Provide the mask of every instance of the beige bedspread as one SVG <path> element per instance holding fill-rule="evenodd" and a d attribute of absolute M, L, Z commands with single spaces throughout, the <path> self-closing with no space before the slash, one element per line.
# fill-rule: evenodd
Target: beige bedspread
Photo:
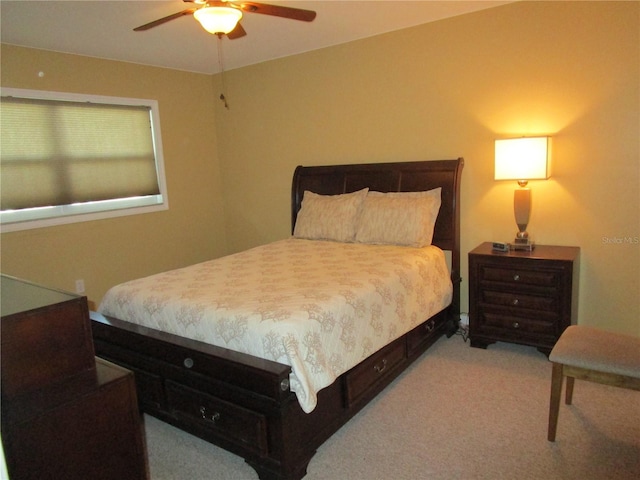
<path fill-rule="evenodd" d="M 218 259 L 132 281 L 113 287 L 105 296 L 99 309 L 102 314 L 292 366 L 291 387 L 305 412 L 313 411 L 317 402 L 317 392 L 330 384 L 339 376 L 373 353 L 449 305 L 452 297 L 452 287 L 444 253 L 434 245 L 422 248 L 306 240 L 290 238 Z"/>

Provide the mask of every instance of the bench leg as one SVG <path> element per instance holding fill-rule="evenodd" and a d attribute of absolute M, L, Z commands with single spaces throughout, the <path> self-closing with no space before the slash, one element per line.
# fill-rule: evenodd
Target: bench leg
<path fill-rule="evenodd" d="M 561 396 L 563 380 L 563 365 L 558 363 L 552 363 L 552 375 L 550 397 L 548 432 L 548 441 L 555 441 Z"/>
<path fill-rule="evenodd" d="M 566 382 L 565 401 L 566 405 L 570 405 L 572 404 L 572 400 L 573 390 L 575 379 L 574 377 L 567 376 L 566 378 Z"/>

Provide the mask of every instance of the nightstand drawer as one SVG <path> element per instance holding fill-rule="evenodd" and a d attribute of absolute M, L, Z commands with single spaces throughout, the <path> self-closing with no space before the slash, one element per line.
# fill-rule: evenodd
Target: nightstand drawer
<path fill-rule="evenodd" d="M 514 285 L 528 285 L 544 287 L 555 287 L 558 283 L 558 271 L 543 271 L 524 268 L 506 268 L 491 266 L 481 266 L 480 271 L 480 281 L 502 282 Z"/>
<path fill-rule="evenodd" d="M 530 334 L 554 336 L 556 333 L 557 316 L 552 315 L 546 317 L 526 318 L 528 317 L 515 316 L 510 313 L 501 312 L 488 309 L 480 309 L 479 316 L 479 322 L 484 332 L 498 334 L 501 332 L 521 335 Z"/>
<path fill-rule="evenodd" d="M 558 300 L 556 296 L 543 296 L 529 295 L 517 292 L 501 292 L 489 290 L 484 290 L 479 292 L 480 296 L 480 301 L 485 304 L 513 307 L 515 309 L 526 309 L 550 312 L 558 312 Z"/>

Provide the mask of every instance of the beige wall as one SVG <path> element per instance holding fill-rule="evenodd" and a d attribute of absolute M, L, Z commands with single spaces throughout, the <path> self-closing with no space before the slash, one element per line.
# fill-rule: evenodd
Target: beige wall
<path fill-rule="evenodd" d="M 25 88 L 138 98 L 158 99 L 169 202 L 169 211 L 2 234 L 1 243 L 1 272 L 74 292 L 76 279 L 84 279 L 88 298 L 96 304 L 109 287 L 122 281 L 219 256 L 226 252 L 226 238 L 223 217 L 219 167 L 215 134 L 215 116 L 212 108 L 214 88 L 211 76 L 183 72 L 3 45 L 1 53 L 1 84 L 5 87 Z"/>
<path fill-rule="evenodd" d="M 533 211 L 529 230 L 537 243 L 580 246 L 582 250 L 580 288 L 580 323 L 640 335 L 640 243 L 604 243 L 603 238 L 639 238 L 640 132 L 640 10 L 638 2 L 543 2 L 512 4 L 351 43 L 227 72 L 225 80 L 230 110 L 216 104 L 230 249 L 237 250 L 284 237 L 289 233 L 289 187 L 295 165 L 435 159 L 465 157 L 462 190 L 463 311 L 467 311 L 467 252 L 484 240 L 512 241 L 516 230 L 512 208 L 514 183 L 493 181 L 493 142 L 495 138 L 536 134 L 552 134 L 555 163 L 551 180 L 530 182 L 533 193 Z"/>
<path fill-rule="evenodd" d="M 532 134 L 552 134 L 555 160 L 551 180 L 532 182 L 534 207 L 529 230 L 538 243 L 581 246 L 582 250 L 580 288 L 580 323 L 640 336 L 640 243 L 614 243 L 617 239 L 640 238 L 640 2 L 522 2 L 224 73 L 229 111 L 209 89 L 219 78 L 8 47 L 2 49 L 2 85 L 124 96 L 146 96 L 159 99 L 171 206 L 170 212 L 2 235 L 2 271 L 72 290 L 74 278 L 85 278 L 91 299 L 99 300 L 106 287 L 121 280 L 232 252 L 288 236 L 290 229 L 289 202 L 291 174 L 296 165 L 417 160 L 465 157 L 462 197 L 463 311 L 467 311 L 466 253 L 483 240 L 511 240 L 515 232 L 512 208 L 513 183 L 493 181 L 493 139 Z M 207 125 L 205 136 L 198 125 Z"/>

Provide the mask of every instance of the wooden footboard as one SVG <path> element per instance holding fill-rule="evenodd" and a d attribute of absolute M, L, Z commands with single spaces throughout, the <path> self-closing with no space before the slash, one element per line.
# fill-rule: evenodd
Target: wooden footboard
<path fill-rule="evenodd" d="M 91 314 L 94 343 L 97 355 L 134 371 L 141 410 L 147 413 L 243 457 L 258 473 L 261 480 L 300 480 L 306 473 L 307 465 L 318 447 L 363 407 L 445 332 L 448 322 L 444 311 L 385 347 L 343 375 L 332 385 L 320 391 L 316 409 L 309 414 L 303 412 L 288 382 L 291 367 L 124 322 L 95 313 Z"/>

